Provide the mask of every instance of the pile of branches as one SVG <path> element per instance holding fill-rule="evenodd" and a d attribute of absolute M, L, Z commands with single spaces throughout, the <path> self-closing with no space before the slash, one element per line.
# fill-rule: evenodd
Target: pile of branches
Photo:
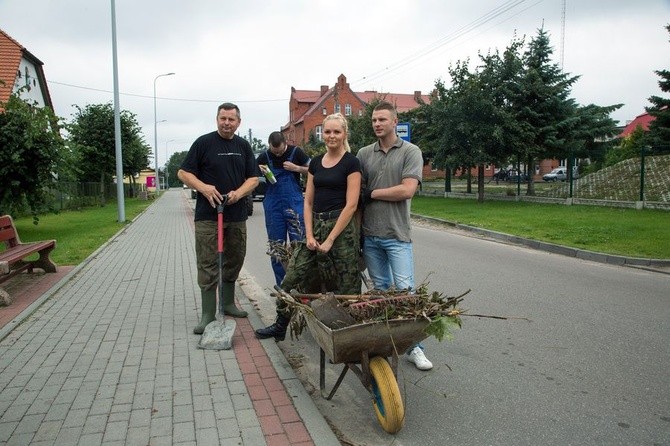
<path fill-rule="evenodd" d="M 414 290 L 390 290 L 383 292 L 376 290 L 357 295 L 336 295 L 331 293 L 319 294 L 303 294 L 292 290 L 289 294 L 277 287 L 275 296 L 285 302 L 292 315 L 290 325 L 291 334 L 292 338 L 298 338 L 306 326 L 305 314 L 309 314 L 321 320 L 314 310 L 312 302 L 322 301 L 328 299 L 335 299 L 342 315 L 338 320 L 339 325 L 331 328 L 343 328 L 347 326 L 381 321 L 412 320 L 422 319 L 429 322 L 425 333 L 434 336 L 440 341 L 451 336 L 451 329 L 455 327 L 461 328 L 461 316 L 466 311 L 458 307 L 469 290 L 458 296 L 449 297 L 437 292 L 429 292 L 426 283 Z M 326 321 L 321 321 L 330 326 Z"/>

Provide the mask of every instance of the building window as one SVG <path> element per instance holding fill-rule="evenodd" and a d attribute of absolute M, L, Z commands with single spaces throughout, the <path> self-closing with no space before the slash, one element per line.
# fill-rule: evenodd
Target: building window
<path fill-rule="evenodd" d="M 363 111 L 362 109 L 358 111 L 358 115 L 359 117 L 363 116 Z"/>
<path fill-rule="evenodd" d="M 352 109 L 351 104 L 345 104 L 345 116 L 350 116 L 352 113 Z"/>
<path fill-rule="evenodd" d="M 315 134 L 317 141 L 322 141 L 322 127 L 323 126 L 319 125 L 315 127 Z"/>
<path fill-rule="evenodd" d="M 435 163 L 431 162 L 431 171 L 433 172 L 438 171 L 438 168 Z"/>
<path fill-rule="evenodd" d="M 338 103 L 336 103 L 334 109 L 334 113 L 339 113 L 340 111 L 340 104 Z"/>
<path fill-rule="evenodd" d="M 325 115 L 323 116 L 327 115 L 327 110 L 324 106 L 322 109 L 322 115 Z"/>

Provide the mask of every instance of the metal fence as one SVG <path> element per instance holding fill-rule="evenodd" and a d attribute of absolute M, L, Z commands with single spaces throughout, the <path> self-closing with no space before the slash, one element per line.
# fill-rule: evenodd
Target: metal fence
<path fill-rule="evenodd" d="M 106 183 L 101 187 L 101 183 L 97 182 L 61 182 L 52 192 L 54 198 L 52 203 L 52 207 L 57 210 L 66 210 L 77 209 L 89 206 L 95 206 L 108 201 L 115 201 L 117 197 L 117 186 L 114 182 Z M 124 197 L 128 198 L 139 197 L 148 198 L 147 189 L 145 184 L 137 184 L 133 185 L 124 183 Z"/>
<path fill-rule="evenodd" d="M 603 206 L 670 210 L 670 155 L 648 157 L 629 159 L 610 167 L 605 168 L 596 172 L 583 174 L 580 178 L 562 182 L 546 182 L 542 180 L 534 180 L 534 195 L 527 195 L 528 183 L 502 182 L 487 181 L 484 188 L 485 199 L 512 201 L 593 205 Z M 445 191 L 444 182 L 427 182 L 422 185 L 420 195 L 440 195 L 453 198 L 477 199 L 477 184 L 472 184 L 472 193 L 466 193 L 467 182 L 463 180 L 452 180 L 450 193 Z"/>

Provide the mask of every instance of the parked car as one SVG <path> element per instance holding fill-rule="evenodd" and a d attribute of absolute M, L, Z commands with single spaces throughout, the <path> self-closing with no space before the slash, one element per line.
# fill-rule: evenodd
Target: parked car
<path fill-rule="evenodd" d="M 543 176 L 543 180 L 548 182 L 565 181 L 567 178 L 567 168 L 555 168 L 550 172 L 544 175 Z"/>

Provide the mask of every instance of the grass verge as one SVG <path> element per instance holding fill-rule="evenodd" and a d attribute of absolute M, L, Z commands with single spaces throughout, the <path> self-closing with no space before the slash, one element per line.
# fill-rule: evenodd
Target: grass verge
<path fill-rule="evenodd" d="M 670 215 L 667 211 L 623 209 L 593 206 L 527 203 L 521 202 L 486 201 L 480 204 L 476 200 L 454 199 L 437 197 L 415 196 L 412 202 L 412 212 L 449 221 L 541 241 L 593 251 L 635 257 L 661 259 L 670 259 Z"/>
<path fill-rule="evenodd" d="M 62 211 L 57 214 L 51 214 L 40 216 L 39 225 L 34 225 L 31 216 L 14 219 L 21 242 L 55 239 L 58 247 L 51 253 L 51 259 L 58 265 L 76 265 L 80 263 L 107 241 L 128 223 L 118 223 L 118 209 L 115 201 L 110 201 L 103 207 L 89 207 L 74 211 Z M 125 214 L 127 222 L 132 220 L 150 205 L 152 201 L 126 198 L 125 203 Z"/>

